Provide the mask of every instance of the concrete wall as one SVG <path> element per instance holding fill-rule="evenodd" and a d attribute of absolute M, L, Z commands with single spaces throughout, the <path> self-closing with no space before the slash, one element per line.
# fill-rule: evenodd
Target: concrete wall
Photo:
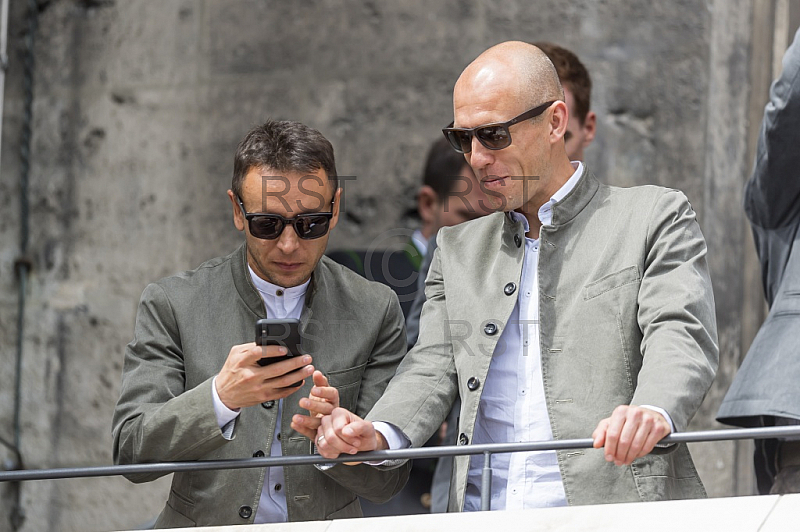
<path fill-rule="evenodd" d="M 448 0 L 432 2 L 205 0 L 39 0 L 39 28 L 36 34 L 32 157 L 30 255 L 33 260 L 25 317 L 22 405 L 22 447 L 28 468 L 110 464 L 110 418 L 118 392 L 123 348 L 131 337 L 137 299 L 146 283 L 231 250 L 241 239 L 232 226 L 227 196 L 234 148 L 247 129 L 268 117 L 297 119 L 320 129 L 335 145 L 340 174 L 357 176 L 347 187 L 346 216 L 331 238 L 331 247 L 366 246 L 392 227 L 413 227 L 413 199 L 426 149 L 451 119 L 451 88 L 461 69 L 486 47 L 504 40 L 551 40 L 574 50 L 584 61 L 595 79 L 594 106 L 599 116 L 598 137 L 586 158 L 601 180 L 618 185 L 653 183 L 684 189 L 696 210 L 708 240 L 718 305 L 722 359 L 720 376 L 691 428 L 713 428 L 713 416 L 760 318 L 760 291 L 753 273 L 751 243 L 740 209 L 741 186 L 751 166 L 752 132 L 770 75 L 755 76 L 754 65 L 772 61 L 771 32 L 758 25 L 774 23 L 774 0 L 595 1 L 591 0 L 471 3 Z M 17 300 L 13 263 L 19 252 L 19 156 L 23 93 L 22 66 L 26 2 L 12 2 L 10 66 L 6 84 L 0 187 L 0 437 L 11 439 Z M 25 530 L 104 530 L 136 527 L 157 514 L 166 495 L 167 481 L 138 487 L 116 478 L 23 484 Z M 747 453 L 733 443 L 696 446 L 697 464 L 712 496 L 749 493 L 752 488 Z M 0 530 L 5 530 L 12 502 L 11 486 L 0 484 Z"/>

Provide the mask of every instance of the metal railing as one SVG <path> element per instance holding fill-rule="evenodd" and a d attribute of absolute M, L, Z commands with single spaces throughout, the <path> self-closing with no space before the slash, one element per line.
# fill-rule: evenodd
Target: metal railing
<path fill-rule="evenodd" d="M 593 440 L 589 438 L 532 442 L 427 447 L 359 453 L 355 455 L 344 455 L 334 459 L 327 459 L 317 455 L 300 455 L 207 461 L 169 462 L 108 466 L 23 470 L 0 472 L 0 482 L 81 478 L 134 474 L 179 472 L 224 469 L 239 469 L 263 467 L 329 464 L 358 461 L 365 462 L 377 462 L 387 460 L 432 458 L 463 455 L 484 455 L 481 491 L 481 510 L 490 510 L 490 496 L 492 475 L 491 466 L 491 455 L 496 454 L 518 452 L 584 449 L 593 449 Z M 800 426 L 781 426 L 760 428 L 715 430 L 677 433 L 668 436 L 659 443 L 669 444 L 751 439 L 800 438 Z"/>

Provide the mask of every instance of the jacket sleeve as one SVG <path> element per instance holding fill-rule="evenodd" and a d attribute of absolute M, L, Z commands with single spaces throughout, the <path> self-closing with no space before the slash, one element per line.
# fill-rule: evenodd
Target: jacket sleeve
<path fill-rule="evenodd" d="M 766 105 L 758 142 L 754 171 L 745 188 L 745 211 L 752 224 L 765 229 L 775 229 L 789 224 L 800 215 L 800 137 L 800 54 L 800 29 L 783 58 L 783 73 L 772 83 L 769 101 Z"/>
<path fill-rule="evenodd" d="M 658 196 L 652 204 L 647 236 L 645 261 L 639 293 L 637 318 L 642 334 L 641 350 L 643 362 L 631 404 L 659 406 L 669 413 L 677 431 L 684 430 L 702 402 L 715 376 L 719 355 L 714 300 L 706 258 L 707 248 L 693 210 L 684 195 L 678 191 L 668 190 Z"/>
<path fill-rule="evenodd" d="M 365 417 L 385 391 L 406 351 L 406 336 L 403 317 L 397 296 L 394 292 L 389 292 L 390 296 L 387 301 L 387 306 L 373 350 L 361 379 L 359 394 L 355 413 L 361 417 Z M 345 488 L 373 502 L 382 503 L 387 501 L 405 486 L 410 472 L 410 462 L 405 462 L 400 467 L 389 469 L 376 467 L 366 464 L 351 466 L 340 464 L 322 471 Z"/>
<path fill-rule="evenodd" d="M 445 291 L 440 259 L 440 247 L 434 253 L 426 284 L 426 301 L 422 310 L 419 339 L 416 345 L 405 357 L 383 396 L 367 416 L 368 420 L 389 422 L 399 428 L 410 440 L 413 447 L 421 447 L 446 418 L 458 392 L 456 372 L 452 345 L 449 337 L 448 316 L 445 301 Z"/>
<path fill-rule="evenodd" d="M 164 461 L 195 460 L 227 442 L 218 426 L 214 412 L 210 378 L 191 390 L 185 390 L 185 369 L 178 327 L 167 295 L 162 287 L 152 283 L 144 291 L 138 308 L 134 340 L 126 347 L 120 396 L 114 412 L 112 427 L 114 464 L 126 464 Z M 143 482 L 155 479 L 167 473 L 127 475 L 132 482 Z"/>

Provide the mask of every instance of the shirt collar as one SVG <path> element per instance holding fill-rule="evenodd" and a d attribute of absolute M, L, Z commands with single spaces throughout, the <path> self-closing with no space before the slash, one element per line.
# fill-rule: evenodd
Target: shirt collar
<path fill-rule="evenodd" d="M 295 300 L 305 296 L 307 290 L 310 282 L 310 279 L 304 283 L 295 287 L 285 288 L 279 286 L 271 283 L 263 279 L 256 274 L 248 264 L 248 269 L 254 285 L 263 298 L 275 299 L 280 297 L 286 300 Z"/>
<path fill-rule="evenodd" d="M 575 187 L 579 181 L 582 174 L 584 166 L 581 161 L 571 161 L 574 171 L 570 178 L 552 196 L 550 200 L 540 207 L 537 214 L 543 226 L 552 224 L 552 206 L 564 199 Z M 530 229 L 527 218 L 522 213 L 515 211 L 511 211 L 510 215 L 514 221 L 522 222 L 526 234 Z"/>

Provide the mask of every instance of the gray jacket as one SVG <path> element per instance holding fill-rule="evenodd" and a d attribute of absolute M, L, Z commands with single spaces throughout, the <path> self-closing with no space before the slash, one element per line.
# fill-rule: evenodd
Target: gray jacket
<path fill-rule="evenodd" d="M 718 351 L 713 295 L 706 262 L 706 245 L 690 205 L 682 193 L 653 186 L 622 189 L 601 185 L 586 169 L 573 191 L 553 207 L 552 225 L 542 227 L 538 267 L 542 368 L 546 405 L 555 439 L 588 438 L 599 421 L 620 404 L 649 404 L 666 409 L 678 430 L 683 430 L 701 403 L 716 373 Z M 524 254 L 524 228 L 502 212 L 473 221 L 440 230 L 437 249 L 428 275 L 418 343 L 405 359 L 368 418 L 393 423 L 410 438 L 414 446 L 422 445 L 443 420 L 457 394 L 461 397 L 459 445 L 471 442 L 482 391 L 496 344 L 517 301 Z M 602 450 L 558 451 L 558 462 L 569 504 L 586 504 L 697 497 L 706 495 L 685 445 L 676 445 L 666 454 L 652 454 L 621 468 L 605 462 Z M 456 458 L 448 510 L 463 509 L 469 458 Z"/>
<path fill-rule="evenodd" d="M 274 401 L 243 409 L 235 422 L 232 440 L 225 439 L 218 428 L 212 402 L 212 378 L 219 372 L 232 346 L 253 341 L 255 320 L 266 317 L 265 307 L 248 274 L 244 245 L 229 256 L 210 260 L 195 270 L 163 279 L 145 288 L 136 319 L 135 338 L 126 349 L 121 394 L 113 418 L 114 462 L 121 463 L 249 458 L 259 451 L 269 453 L 277 422 L 281 425 L 283 455 L 312 455 L 312 442 L 290 428 L 292 414 L 306 412 L 298 407 L 298 400 L 309 393 L 311 378 L 299 391 L 284 400 L 283 415 L 279 421 Z M 324 372 L 339 390 L 342 406 L 364 416 L 383 392 L 405 352 L 403 319 L 396 295 L 388 288 L 369 281 L 323 257 L 314 272 L 301 318 L 303 349 L 314 357 L 314 366 Z M 316 520 L 361 516 L 357 494 L 381 503 L 399 491 L 407 481 L 408 467 L 389 472 L 364 465 L 353 467 L 338 465 L 322 473 L 311 465 L 284 467 L 287 508 L 290 521 Z M 252 523 L 265 477 L 265 469 L 246 469 L 175 473 L 168 501 L 155 526 L 166 527 Z M 130 475 L 133 482 L 151 481 L 160 475 Z"/>
<path fill-rule="evenodd" d="M 745 188 L 745 211 L 750 221 L 761 266 L 764 291 L 770 308 L 769 313 L 753 342 L 716 416 L 723 423 L 745 426 L 761 426 L 763 416 L 776 416 L 800 419 L 800 304 L 800 174 L 800 30 L 793 43 L 784 56 L 782 75 L 772 85 L 761 128 L 754 171 Z"/>

